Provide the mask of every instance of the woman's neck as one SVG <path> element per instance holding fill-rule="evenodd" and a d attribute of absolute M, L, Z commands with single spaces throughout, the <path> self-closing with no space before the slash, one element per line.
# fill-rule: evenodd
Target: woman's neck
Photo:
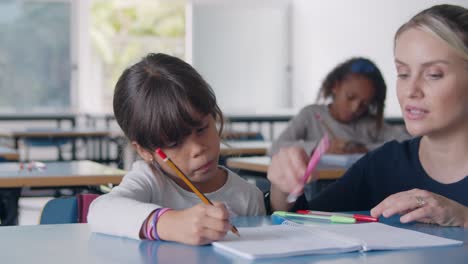
<path fill-rule="evenodd" d="M 447 184 L 457 182 L 461 180 L 468 175 L 468 125 L 466 129 L 460 129 L 457 131 L 452 131 L 443 135 L 426 135 L 421 140 L 419 150 L 419 157 L 423 167 L 430 177 L 439 182 Z"/>

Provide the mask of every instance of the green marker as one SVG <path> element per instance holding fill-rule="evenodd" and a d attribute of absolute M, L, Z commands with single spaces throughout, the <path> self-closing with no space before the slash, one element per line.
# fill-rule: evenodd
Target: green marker
<path fill-rule="evenodd" d="M 288 217 L 307 219 L 315 219 L 328 221 L 332 223 L 349 224 L 357 223 L 355 222 L 357 221 L 353 218 L 337 215 L 332 215 L 328 216 L 324 215 L 302 214 L 293 213 L 289 212 L 281 211 L 276 211 L 272 214 L 278 216 L 287 218 Z"/>

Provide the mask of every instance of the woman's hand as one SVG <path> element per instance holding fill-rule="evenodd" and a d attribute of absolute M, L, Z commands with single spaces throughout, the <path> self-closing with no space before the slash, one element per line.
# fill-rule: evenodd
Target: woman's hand
<path fill-rule="evenodd" d="M 204 245 L 222 239 L 232 227 L 229 221 L 229 212 L 223 203 L 214 203 L 214 205 L 198 204 L 190 208 L 182 210 L 171 210 L 162 215 L 158 221 L 157 226 L 157 230 L 159 237 L 163 240 L 173 241 L 193 245 Z"/>
<path fill-rule="evenodd" d="M 347 141 L 344 147 L 344 153 L 348 154 L 361 153 L 367 153 L 368 151 L 368 150 L 365 145 L 359 142 L 353 141 Z"/>
<path fill-rule="evenodd" d="M 400 222 L 405 223 L 414 221 L 437 224 L 443 226 L 459 226 L 468 227 L 468 208 L 465 206 L 445 197 L 428 191 L 417 189 L 402 192 L 391 195 L 384 200 L 371 210 L 371 216 L 378 217 L 382 215 L 385 217 L 389 217 L 395 214 L 401 214 Z"/>
<path fill-rule="evenodd" d="M 341 139 L 334 138 L 330 140 L 330 145 L 328 150 L 327 153 L 334 154 L 349 154 L 360 153 L 364 153 L 368 152 L 368 150 L 365 145 L 359 142 L 355 141 L 348 141 Z"/>
<path fill-rule="evenodd" d="M 308 159 L 309 158 L 304 149 L 299 147 L 289 147 L 287 148 L 283 148 L 276 154 L 272 158 L 271 164 L 268 169 L 267 177 L 271 184 L 271 190 L 270 194 L 271 198 L 271 204 L 272 210 L 287 210 L 293 205 L 286 201 L 288 193 L 301 194 L 303 190 L 302 178 L 306 170 Z M 311 180 L 312 177 L 308 179 Z"/>
<path fill-rule="evenodd" d="M 336 138 L 331 138 L 329 147 L 327 151 L 327 153 L 334 154 L 346 154 L 345 149 L 347 142 L 347 141 L 342 139 Z"/>

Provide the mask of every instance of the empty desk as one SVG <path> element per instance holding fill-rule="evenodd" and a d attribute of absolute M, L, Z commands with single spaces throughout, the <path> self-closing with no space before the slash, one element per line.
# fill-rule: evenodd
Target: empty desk
<path fill-rule="evenodd" d="M 26 164 L 21 171 L 19 162 L 10 162 L 0 163 L 0 187 L 60 187 L 83 186 L 89 186 L 105 184 L 119 184 L 124 176 L 125 171 L 106 166 L 92 161 L 83 160 L 81 161 L 73 161 L 51 162 L 46 163 L 46 169 L 42 170 L 35 169 L 29 170 Z"/>
<path fill-rule="evenodd" d="M 226 163 L 228 167 L 242 170 L 255 172 L 262 173 L 266 175 L 269 166 L 271 162 L 271 158 L 267 156 L 254 156 L 252 157 L 248 157 L 228 158 Z M 347 168 L 343 167 L 319 163 L 317 168 L 318 174 L 318 179 L 323 180 L 335 180 L 341 177 L 345 172 Z"/>

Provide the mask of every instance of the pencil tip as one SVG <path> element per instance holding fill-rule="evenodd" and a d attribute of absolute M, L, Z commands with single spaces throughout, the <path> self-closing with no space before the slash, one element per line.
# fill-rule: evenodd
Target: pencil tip
<path fill-rule="evenodd" d="M 236 227 L 232 225 L 231 231 L 236 235 L 239 237 L 240 237 L 240 234 Z"/>

